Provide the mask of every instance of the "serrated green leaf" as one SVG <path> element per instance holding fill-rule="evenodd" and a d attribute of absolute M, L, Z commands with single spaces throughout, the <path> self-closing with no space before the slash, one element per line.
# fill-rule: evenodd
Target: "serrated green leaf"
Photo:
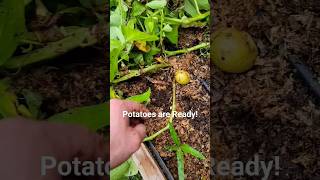
<path fill-rule="evenodd" d="M 148 103 L 150 101 L 151 93 L 151 88 L 149 87 L 147 91 L 139 95 L 132 96 L 127 98 L 127 100 L 128 100 L 140 103 Z"/>
<path fill-rule="evenodd" d="M 56 122 L 74 124 L 78 124 L 88 128 L 89 129 L 93 131 L 96 131 L 105 127 L 109 125 L 109 104 L 105 103 L 104 104 L 94 105 L 93 106 L 81 107 L 76 108 L 51 116 L 51 117 L 47 119 L 52 122 Z"/>
<path fill-rule="evenodd" d="M 182 151 L 186 154 L 190 154 L 195 157 L 201 160 L 204 160 L 205 158 L 203 154 L 190 146 L 187 144 L 182 144 L 180 147 Z"/>
<path fill-rule="evenodd" d="M 172 123 L 170 121 L 169 126 L 169 131 L 172 139 L 177 146 L 180 146 L 181 143 L 180 139 L 177 134 L 176 130 L 174 128 Z"/>

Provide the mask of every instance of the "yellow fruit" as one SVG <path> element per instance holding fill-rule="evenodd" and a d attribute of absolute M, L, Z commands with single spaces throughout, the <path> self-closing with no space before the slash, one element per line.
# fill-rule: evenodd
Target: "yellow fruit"
<path fill-rule="evenodd" d="M 257 57 L 258 53 L 257 47 L 252 38 L 248 33 L 239 31 L 233 28 L 223 28 L 213 33 L 211 46 L 212 54 L 211 58 L 214 64 L 222 70 L 226 72 L 235 73 L 241 73 L 251 69 Z"/>
<path fill-rule="evenodd" d="M 175 72 L 175 79 L 179 84 L 184 85 L 188 84 L 190 81 L 190 76 L 188 72 L 183 70 L 179 70 Z"/>

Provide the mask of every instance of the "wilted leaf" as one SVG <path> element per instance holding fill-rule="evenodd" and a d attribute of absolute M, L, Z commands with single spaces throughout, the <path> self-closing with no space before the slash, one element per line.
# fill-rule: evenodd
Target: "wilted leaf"
<path fill-rule="evenodd" d="M 150 47 L 147 45 L 146 41 L 135 41 L 134 43 L 135 45 L 140 51 L 145 52 L 149 52 L 150 51 Z"/>

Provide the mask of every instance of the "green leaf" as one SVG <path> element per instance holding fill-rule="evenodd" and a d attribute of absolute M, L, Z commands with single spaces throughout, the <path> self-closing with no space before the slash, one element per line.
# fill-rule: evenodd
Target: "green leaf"
<path fill-rule="evenodd" d="M 176 145 L 179 146 L 180 146 L 181 142 L 180 139 L 177 134 L 176 130 L 174 128 L 172 123 L 170 121 L 169 125 L 169 129 L 171 137 Z"/>
<path fill-rule="evenodd" d="M 179 180 L 183 180 L 185 179 L 184 176 L 185 176 L 184 173 L 184 155 L 181 149 L 179 148 L 176 153 L 177 157 L 178 173 Z"/>
<path fill-rule="evenodd" d="M 165 33 L 166 37 L 171 43 L 176 45 L 178 44 L 179 34 L 178 35 L 179 31 L 178 33 L 179 26 L 175 25 L 177 26 L 172 26 L 172 30 L 171 32 L 167 32 Z"/>
<path fill-rule="evenodd" d="M 119 40 L 115 40 L 111 39 L 110 42 L 110 82 L 112 82 L 116 76 L 118 72 L 118 62 L 119 56 L 122 50 L 123 50 L 121 42 Z"/>
<path fill-rule="evenodd" d="M 197 0 L 198 4 L 200 10 L 206 10 L 206 11 L 210 10 L 210 4 L 208 0 Z"/>
<path fill-rule="evenodd" d="M 138 30 L 130 28 L 126 26 L 122 26 L 122 30 L 127 42 L 140 41 L 154 41 L 158 40 L 158 38 L 157 36 L 148 34 L 149 33 L 142 32 Z"/>
<path fill-rule="evenodd" d="M 18 116 L 18 113 L 16 107 L 16 102 L 17 98 L 13 93 L 7 92 L 5 92 L 0 94 L 0 113 L 2 117 L 6 118 L 10 117 L 14 117 Z"/>
<path fill-rule="evenodd" d="M 151 93 L 151 88 L 149 87 L 147 91 L 139 95 L 132 96 L 126 99 L 128 100 L 140 103 L 145 103 L 143 102 L 148 103 L 150 101 Z"/>
<path fill-rule="evenodd" d="M 134 1 L 132 7 L 132 9 L 131 16 L 135 17 L 141 15 L 146 9 L 144 5 L 143 5 L 139 2 L 138 1 Z"/>
<path fill-rule="evenodd" d="M 167 4 L 167 1 L 165 0 L 154 0 L 146 4 L 146 6 L 152 9 L 160 9 L 164 8 Z"/>
<path fill-rule="evenodd" d="M 105 103 L 104 104 L 94 105 L 93 106 L 81 107 L 76 108 L 51 116 L 48 120 L 52 122 L 56 122 L 74 124 L 78 124 L 88 128 L 89 129 L 93 131 L 96 131 L 109 125 L 109 104 Z"/>
<path fill-rule="evenodd" d="M 134 60 L 135 64 L 139 65 L 144 66 L 144 59 L 143 54 L 139 53 L 134 55 Z"/>
<path fill-rule="evenodd" d="M 9 83 L 9 79 L 0 79 L 0 115 L 2 118 L 13 117 L 18 116 L 18 113 L 16 107 L 17 98 L 15 94 L 11 93 L 9 90 L 10 86 Z"/>
<path fill-rule="evenodd" d="M 26 89 L 25 89 L 21 91 L 26 101 L 26 103 L 28 107 L 29 112 L 31 113 L 33 118 L 38 118 L 40 114 L 40 107 L 42 103 L 42 98 L 40 94 L 38 94 Z"/>
<path fill-rule="evenodd" d="M 0 65 L 4 64 L 13 54 L 15 51 L 18 45 L 20 38 L 20 36 L 25 32 L 25 28 L 24 5 L 24 1 L 18 0 L 1 0 L 0 3 Z"/>
<path fill-rule="evenodd" d="M 174 29 L 168 24 L 167 24 L 163 27 L 163 31 L 168 32 L 170 32 Z"/>
<path fill-rule="evenodd" d="M 115 26 L 111 26 L 110 29 L 110 39 L 113 40 L 118 40 L 122 43 L 120 44 L 125 44 L 125 38 L 122 32 L 120 27 Z"/>
<path fill-rule="evenodd" d="M 138 170 L 137 166 L 131 158 L 130 159 L 126 161 L 122 164 L 114 169 L 111 170 L 110 175 L 110 180 L 126 180 L 129 178 L 127 177 L 133 176 L 138 174 Z"/>
<path fill-rule="evenodd" d="M 206 10 L 206 11 L 210 10 L 210 5 L 208 0 L 190 0 L 185 0 L 184 3 L 184 9 L 187 13 L 193 17 L 194 17 L 198 15 L 199 15 L 197 8 L 198 5 L 199 11 L 202 10 Z M 197 4 L 196 6 L 195 1 L 197 2 Z"/>
<path fill-rule="evenodd" d="M 148 33 L 152 33 L 154 31 L 155 27 L 155 20 L 151 17 L 147 17 L 144 22 L 144 25 Z"/>
<path fill-rule="evenodd" d="M 190 154 L 195 157 L 201 160 L 204 160 L 205 158 L 203 154 L 190 146 L 187 144 L 182 144 L 180 147 L 183 152 L 189 154 Z"/>

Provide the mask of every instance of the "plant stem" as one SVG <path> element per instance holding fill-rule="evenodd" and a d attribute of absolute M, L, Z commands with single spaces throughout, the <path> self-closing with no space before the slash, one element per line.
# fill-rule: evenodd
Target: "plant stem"
<path fill-rule="evenodd" d="M 164 132 L 169 129 L 169 124 L 167 124 L 167 126 L 158 131 L 150 136 L 144 139 L 144 142 L 153 140 L 154 139 L 158 136 Z"/>
<path fill-rule="evenodd" d="M 161 13 L 160 28 L 160 46 L 162 49 L 163 45 L 163 27 L 164 17 L 164 13 L 162 9 L 160 12 Z"/>
<path fill-rule="evenodd" d="M 200 14 L 194 17 L 190 18 L 181 19 L 173 18 L 165 17 L 165 20 L 169 22 L 174 24 L 187 25 L 194 22 L 201 20 L 209 16 L 210 15 L 210 11 L 207 12 L 202 14 Z"/>
<path fill-rule="evenodd" d="M 173 122 L 174 117 L 174 113 L 176 110 L 176 86 L 175 81 L 174 79 L 172 85 L 173 83 L 172 102 L 172 107 L 170 117 L 169 117 L 167 125 L 163 128 L 157 132 L 148 137 L 144 139 L 144 143 L 146 141 L 150 141 L 154 139 L 158 136 L 164 132 L 169 129 L 169 124 Z"/>
<path fill-rule="evenodd" d="M 173 84 L 172 82 L 173 87 L 172 98 L 172 109 L 169 120 L 169 123 L 172 123 L 174 118 L 174 113 L 176 110 L 176 86 L 174 78 L 173 80 Z"/>
<path fill-rule="evenodd" d="M 140 76 L 140 75 L 154 71 L 158 71 L 160 69 L 171 66 L 168 64 L 162 63 L 164 64 L 155 64 L 147 67 L 140 70 L 132 70 L 127 74 L 119 78 L 114 80 L 110 83 L 115 84 L 116 84 L 130 79 L 136 77 Z"/>
<path fill-rule="evenodd" d="M 183 49 L 174 51 L 165 51 L 165 54 L 168 56 L 172 56 L 180 54 L 186 53 L 200 49 L 204 48 L 208 48 L 209 47 L 209 43 L 203 43 L 199 44 L 190 48 Z"/>

